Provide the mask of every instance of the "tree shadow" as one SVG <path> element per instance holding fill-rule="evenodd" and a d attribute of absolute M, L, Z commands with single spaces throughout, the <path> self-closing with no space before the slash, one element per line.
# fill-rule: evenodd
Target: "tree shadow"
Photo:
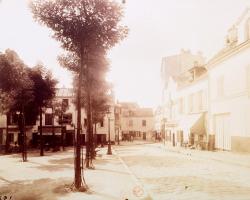
<path fill-rule="evenodd" d="M 127 172 L 116 170 L 114 170 L 102 168 L 97 167 L 96 170 L 104 171 L 112 173 L 124 174 L 125 175 L 131 175 Z"/>
<path fill-rule="evenodd" d="M 64 196 L 72 192 L 68 190 L 68 185 L 72 184 L 72 180 L 67 178 L 54 179 L 44 178 L 46 179 L 41 179 L 35 180 L 26 184 L 27 181 L 6 181 L 9 183 L 0 188 L 0 195 L 11 195 L 13 199 L 18 200 L 55 200 L 62 196 Z"/>
<path fill-rule="evenodd" d="M 65 169 L 73 169 L 73 165 L 65 164 L 44 164 L 32 161 L 29 162 L 38 166 L 33 166 L 30 168 L 35 168 L 40 170 L 49 171 L 54 171 L 52 172 L 59 171 Z"/>
<path fill-rule="evenodd" d="M 49 163 L 54 164 L 63 164 L 61 165 L 70 164 L 74 164 L 74 158 L 70 157 L 69 158 L 55 159 L 53 159 L 49 160 Z"/>

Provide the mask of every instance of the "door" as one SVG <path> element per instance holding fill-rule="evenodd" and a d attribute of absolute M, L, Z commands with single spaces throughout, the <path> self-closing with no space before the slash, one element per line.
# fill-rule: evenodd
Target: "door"
<path fill-rule="evenodd" d="M 221 114 L 219 115 L 215 115 L 214 117 L 214 121 L 215 139 L 215 147 L 218 149 L 227 150 L 231 150 L 231 140 L 230 127 L 230 123 L 229 119 L 230 115 L 228 114 Z"/>

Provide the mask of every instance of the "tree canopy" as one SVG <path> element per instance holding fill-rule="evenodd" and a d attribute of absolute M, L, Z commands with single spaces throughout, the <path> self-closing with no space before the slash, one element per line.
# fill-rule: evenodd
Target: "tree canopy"
<path fill-rule="evenodd" d="M 54 36 L 55 39 L 61 42 L 63 48 L 72 52 L 76 52 L 79 56 L 86 47 L 88 51 L 92 56 L 101 54 L 112 47 L 127 35 L 127 28 L 119 24 L 123 15 L 121 5 L 114 1 L 100 0 L 58 0 L 54 1 L 48 0 L 36 0 L 31 3 L 31 8 L 35 19 L 53 30 Z"/>
<path fill-rule="evenodd" d="M 1 90 L 0 103 L 2 108 L 1 112 L 6 113 L 10 112 L 23 111 L 24 113 L 27 124 L 33 124 L 36 120 L 38 116 L 39 112 L 39 107 L 43 107 L 47 105 L 51 99 L 53 99 L 55 95 L 55 86 L 57 82 L 52 76 L 50 72 L 46 70 L 44 66 L 40 65 L 33 68 L 29 68 L 19 57 L 15 51 L 7 49 L 4 54 L 0 54 L 0 92 Z"/>

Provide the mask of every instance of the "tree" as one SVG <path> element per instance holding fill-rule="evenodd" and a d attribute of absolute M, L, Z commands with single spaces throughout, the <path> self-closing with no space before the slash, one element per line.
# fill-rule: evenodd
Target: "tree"
<path fill-rule="evenodd" d="M 8 127 L 8 117 L 9 113 L 18 111 L 20 112 L 20 116 L 24 116 L 26 109 L 28 103 L 33 100 L 34 96 L 28 89 L 32 87 L 32 83 L 29 78 L 27 71 L 27 67 L 19 57 L 16 52 L 9 49 L 7 49 L 4 54 L 0 54 L 0 91 L 1 95 L 0 96 L 1 112 L 7 115 L 6 134 L 6 146 L 5 151 L 7 154 L 9 146 Z M 24 137 L 23 123 L 19 123 L 20 134 Z M 23 152 L 24 154 L 24 148 L 22 148 Z M 24 157 L 24 162 L 26 159 Z"/>
<path fill-rule="evenodd" d="M 91 131 L 87 131 L 86 138 L 87 142 L 86 145 L 85 166 L 88 168 L 94 168 L 92 161 L 93 156 L 95 151 L 95 136 L 93 132 L 93 124 L 96 131 L 96 124 L 102 121 L 103 118 L 108 109 L 109 96 L 107 95 L 110 88 L 110 85 L 106 82 L 105 76 L 109 68 L 108 67 L 109 63 L 104 55 L 89 63 L 88 81 L 85 71 L 83 71 L 83 75 L 81 87 L 82 88 L 81 97 L 81 107 L 88 109 L 87 104 L 87 99 L 89 94 L 91 101 L 90 107 L 91 109 L 91 115 L 92 121 Z M 71 54 L 59 56 L 58 60 L 61 65 L 62 66 L 74 72 L 77 72 L 80 58 L 76 55 L 71 53 Z M 73 84 L 74 88 L 78 88 L 78 79 L 74 78 Z M 86 87 L 89 86 L 89 89 Z"/>
<path fill-rule="evenodd" d="M 92 100 L 92 111 L 93 115 L 94 133 L 94 140 L 92 144 L 91 153 L 91 158 L 95 158 L 95 151 L 97 144 L 97 140 L 96 136 L 97 136 L 96 126 L 98 123 L 102 123 L 105 115 L 108 112 L 109 108 L 109 97 L 108 97 L 106 92 L 103 92 L 106 90 L 103 90 L 99 89 Z"/>
<path fill-rule="evenodd" d="M 122 15 L 122 10 L 120 5 L 114 1 L 106 0 L 58 0 L 54 1 L 44 0 L 37 0 L 32 2 L 31 5 L 32 11 L 35 19 L 50 28 L 54 31 L 54 38 L 61 42 L 61 44 L 64 49 L 74 53 L 79 57 L 80 63 L 78 72 L 79 76 L 79 85 L 77 93 L 77 128 L 76 145 L 75 168 L 75 186 L 78 190 L 82 187 L 81 156 L 80 152 L 81 150 L 80 140 L 81 118 L 81 103 L 80 99 L 81 95 L 81 86 L 83 69 L 86 75 L 87 105 L 87 118 L 88 123 L 87 127 L 88 133 L 90 133 L 92 124 L 91 117 L 91 98 L 89 93 L 90 89 L 89 68 L 89 63 L 101 55 L 105 55 L 106 51 L 113 47 L 118 42 L 126 36 L 127 28 L 119 25 Z"/>
<path fill-rule="evenodd" d="M 66 112 L 67 111 L 69 107 L 62 101 L 61 102 L 59 101 L 54 101 L 52 105 L 52 109 L 53 109 L 54 116 L 57 116 L 58 118 L 58 123 L 61 124 L 61 146 L 64 151 L 64 131 L 63 129 L 64 117 L 63 117 Z M 54 135 L 53 138 L 54 140 Z"/>
<path fill-rule="evenodd" d="M 41 122 L 41 116 L 42 110 L 41 108 L 46 106 L 54 97 L 55 93 L 55 88 L 56 80 L 52 78 L 51 72 L 45 70 L 45 69 L 41 64 L 33 68 L 28 68 L 21 60 L 15 52 L 10 50 L 6 50 L 5 53 L 0 55 L 0 84 L 1 96 L 0 100 L 2 112 L 6 114 L 19 112 L 19 129 L 22 136 L 23 144 L 23 153 L 25 150 L 26 140 L 25 127 L 26 123 L 31 125 L 35 123 L 40 112 L 40 124 Z M 8 143 L 8 138 L 5 142 Z M 28 158 L 24 158 L 25 161 Z"/>
<path fill-rule="evenodd" d="M 43 64 L 38 64 L 33 68 L 29 69 L 29 78 L 32 80 L 33 84 L 33 88 L 32 88 L 34 96 L 34 102 L 35 108 L 39 109 L 39 116 L 40 126 L 39 124 L 40 130 L 39 128 L 40 134 L 40 156 L 44 156 L 44 142 L 42 130 L 42 118 L 43 108 L 49 106 L 51 101 L 52 101 L 55 96 L 55 87 L 57 83 L 57 81 L 56 80 L 52 78 L 52 75 L 50 71 L 46 71 L 45 66 L 44 68 Z"/>

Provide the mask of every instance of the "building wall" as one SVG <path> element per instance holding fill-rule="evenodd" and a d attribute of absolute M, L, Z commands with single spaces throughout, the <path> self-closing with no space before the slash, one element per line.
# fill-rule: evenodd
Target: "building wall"
<path fill-rule="evenodd" d="M 170 77 L 169 85 L 165 93 L 169 95 L 166 99 L 165 105 L 167 105 L 168 114 L 167 117 L 167 126 L 165 126 L 165 133 L 169 133 L 167 140 L 171 139 L 171 143 L 173 142 L 177 145 L 181 145 L 182 141 L 188 143 L 190 138 L 190 132 L 191 130 L 189 126 L 191 125 L 190 119 L 196 118 L 192 116 L 196 115 L 201 116 L 202 119 L 198 121 L 199 125 L 199 131 L 197 128 L 196 132 L 203 132 L 200 134 L 204 134 L 204 139 L 206 142 L 207 136 L 206 138 L 207 128 L 207 121 L 208 99 L 208 79 L 206 74 L 204 74 L 196 80 L 185 85 L 180 87 L 177 81 Z M 182 132 L 183 136 L 180 136 L 180 131 Z M 182 139 L 179 137 L 183 137 Z"/>
<path fill-rule="evenodd" d="M 155 123 L 153 114 L 153 110 L 148 108 L 140 108 L 138 105 L 130 103 L 124 103 L 122 104 L 121 105 L 121 115 L 120 119 L 121 131 L 122 132 L 124 137 L 127 137 L 124 135 L 128 134 L 131 135 L 135 135 L 135 139 L 145 139 L 145 135 L 147 140 L 153 139 L 152 138 L 154 133 L 155 127 Z M 143 125 L 143 120 L 145 124 L 147 125 Z"/>
<path fill-rule="evenodd" d="M 64 88 L 60 88 L 58 89 L 57 90 L 56 97 L 55 101 L 57 101 L 59 106 L 62 104 L 62 100 L 64 99 L 68 99 L 68 108 L 65 113 L 71 113 L 72 115 L 72 122 L 63 124 L 63 126 L 66 126 L 66 130 L 69 131 L 73 132 L 77 127 L 77 111 L 74 102 L 73 90 L 72 89 Z M 32 138 L 33 133 L 38 133 L 39 136 L 39 126 L 40 124 L 39 115 L 35 126 L 26 128 L 27 139 L 28 143 Z M 105 134 L 106 142 L 108 139 L 108 117 L 109 116 L 105 115 L 104 120 L 104 126 L 100 128 L 100 124 L 97 125 L 97 134 Z M 112 106 L 111 113 L 110 115 L 109 113 L 110 123 L 110 127 L 111 141 L 115 141 L 115 136 L 114 115 L 114 110 Z M 3 134 L 2 144 L 5 144 L 6 134 L 6 116 L 1 114 L 0 119 L 0 127 L 1 131 Z M 86 134 L 86 113 L 84 109 L 82 109 L 81 112 L 81 118 L 82 134 Z M 14 126 L 9 126 L 9 133 L 14 133 L 14 141 L 17 141 L 18 134 L 19 132 L 18 128 L 15 124 Z M 45 122 L 45 114 L 52 114 L 52 109 L 50 108 L 46 108 L 42 116 L 42 126 L 51 127 L 53 126 L 51 125 L 46 125 Z M 55 115 L 54 118 L 54 126 L 60 127 L 61 125 L 59 122 L 59 117 Z M 57 134 L 61 134 L 61 130 L 57 129 L 60 133 Z M 44 133 L 44 135 L 46 134 L 48 133 Z"/>
<path fill-rule="evenodd" d="M 181 51 L 178 55 L 170 56 L 162 58 L 161 71 L 161 76 L 162 84 L 165 85 L 167 81 L 168 83 L 169 77 L 177 76 L 187 71 L 196 65 L 200 65 L 199 66 L 203 65 L 205 60 L 200 51 L 196 54 L 192 54 L 189 50 L 181 50 Z"/>
<path fill-rule="evenodd" d="M 250 135 L 250 98 L 249 94 L 250 86 L 249 82 L 250 76 L 249 68 L 250 64 L 250 44 L 247 44 L 247 46 L 232 55 L 226 59 L 214 65 L 210 66 L 209 75 L 210 108 L 209 117 L 210 120 L 209 125 L 209 132 L 216 135 L 216 128 L 215 119 L 216 115 L 228 114 L 229 117 L 227 125 L 229 127 L 226 134 L 231 138 L 231 150 L 236 151 L 240 150 L 243 151 L 250 151 L 250 145 L 249 141 Z M 243 140 L 245 145 L 241 146 L 240 143 Z"/>
<path fill-rule="evenodd" d="M 111 112 L 110 113 L 105 115 L 104 118 L 103 122 L 103 126 L 102 127 L 100 123 L 97 124 L 97 134 L 106 134 L 106 142 L 108 139 L 108 135 L 110 130 L 110 139 L 111 141 L 115 141 L 116 137 L 115 139 L 115 122 L 114 111 L 114 107 L 113 105 L 110 109 Z"/>
<path fill-rule="evenodd" d="M 121 129 L 124 131 L 139 131 L 144 132 L 153 131 L 154 129 L 154 118 L 152 117 L 128 117 L 126 118 L 122 118 L 121 123 Z M 142 123 L 143 120 L 146 120 L 146 126 L 143 126 Z M 133 121 L 132 125 L 129 124 L 129 121 Z"/>

